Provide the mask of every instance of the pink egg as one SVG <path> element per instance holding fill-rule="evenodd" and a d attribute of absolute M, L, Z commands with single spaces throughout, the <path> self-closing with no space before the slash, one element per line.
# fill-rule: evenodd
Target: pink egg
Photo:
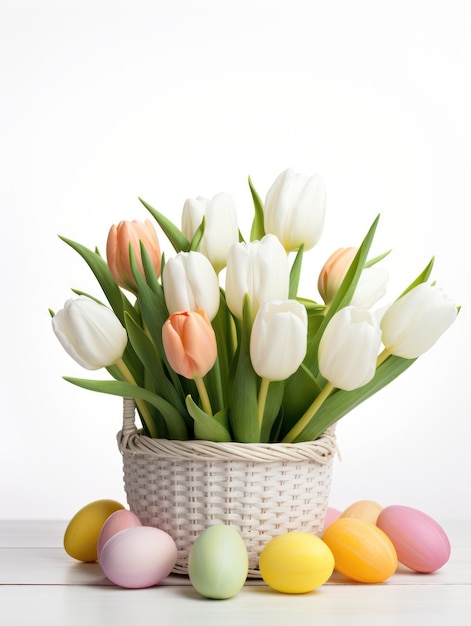
<path fill-rule="evenodd" d="M 157 528 L 145 526 L 137 526 L 124 529 L 110 537 L 102 549 L 100 564 L 105 575 L 113 584 L 126 588 L 144 588 L 156 585 L 169 575 L 175 565 L 177 557 L 177 548 L 173 539 L 165 532 Z"/>
<path fill-rule="evenodd" d="M 337 519 L 338 519 L 341 514 L 341 511 L 335 508 L 329 507 L 328 507 L 326 512 L 326 516 L 325 518 L 323 531 L 332 523 Z"/>
<path fill-rule="evenodd" d="M 134 527 L 142 525 L 138 517 L 132 512 L 125 509 L 124 509 L 113 512 L 107 519 L 102 527 L 98 538 L 97 551 L 98 560 L 99 562 L 102 549 L 109 538 L 118 532 L 127 528 Z"/>
<path fill-rule="evenodd" d="M 384 508 L 379 515 L 376 524 L 390 539 L 396 550 L 399 562 L 416 572 L 425 573 L 430 573 L 440 568 L 448 561 L 451 551 L 450 543 L 446 534 L 440 525 L 425 513 L 410 507 L 398 505 L 392 505 Z"/>

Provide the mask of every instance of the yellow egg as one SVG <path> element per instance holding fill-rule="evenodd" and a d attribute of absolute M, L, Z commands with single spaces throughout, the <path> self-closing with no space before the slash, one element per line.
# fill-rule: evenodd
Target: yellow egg
<path fill-rule="evenodd" d="M 368 500 L 363 500 L 355 502 L 341 513 L 340 517 L 346 517 L 360 519 L 375 524 L 378 517 L 383 508 L 381 505 L 374 501 Z"/>
<path fill-rule="evenodd" d="M 325 543 L 316 536 L 305 532 L 288 532 L 273 538 L 265 546 L 260 554 L 259 565 L 260 572 L 267 585 L 280 592 L 294 594 L 305 593 L 315 589 L 327 581 L 333 572 L 334 564 L 334 558 L 331 551 Z"/>
<path fill-rule="evenodd" d="M 373 524 L 359 519 L 343 517 L 338 519 L 329 526 L 324 533 L 322 539 L 330 547 L 335 559 L 335 569 L 342 574 L 355 581 L 367 583 L 376 583 L 383 582 L 397 570 L 397 556 L 395 548 L 387 535 Z"/>
<path fill-rule="evenodd" d="M 93 562 L 97 560 L 97 545 L 100 532 L 107 518 L 114 512 L 125 508 L 122 504 L 116 501 L 108 499 L 104 499 L 91 502 L 78 511 L 70 521 L 66 529 L 63 542 L 65 550 L 69 556 L 80 561 L 87 562 Z"/>

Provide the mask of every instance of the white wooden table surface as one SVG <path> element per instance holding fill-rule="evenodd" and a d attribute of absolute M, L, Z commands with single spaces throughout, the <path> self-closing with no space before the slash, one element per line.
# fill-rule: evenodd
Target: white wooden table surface
<path fill-rule="evenodd" d="M 402 567 L 386 583 L 373 585 L 356 584 L 335 573 L 327 583 L 311 593 L 300 595 L 286 595 L 275 592 L 260 581 L 247 585 L 232 599 L 220 601 L 209 600 L 199 597 L 184 576 L 171 576 L 157 587 L 136 590 L 122 589 L 112 585 L 104 576 L 98 564 L 85 564 L 74 561 L 63 551 L 62 542 L 66 521 L 0 521 L 0 626 L 138 626 L 146 624 L 195 626 L 228 625 L 311 625 L 334 626 L 341 624 L 352 626 L 424 625 L 471 626 L 471 522 L 440 522 L 450 538 L 452 549 L 451 559 L 442 569 L 432 574 L 416 574 Z"/>

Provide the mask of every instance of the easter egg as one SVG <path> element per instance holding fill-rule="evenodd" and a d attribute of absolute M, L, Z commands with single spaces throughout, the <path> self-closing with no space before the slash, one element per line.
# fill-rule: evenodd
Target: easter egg
<path fill-rule="evenodd" d="M 111 514 L 104 523 L 99 535 L 97 545 L 97 557 L 99 562 L 103 547 L 110 537 L 120 531 L 130 527 L 140 526 L 142 525 L 139 519 L 132 511 L 124 509 L 120 509 Z"/>
<path fill-rule="evenodd" d="M 195 540 L 190 550 L 188 558 L 188 573 L 191 583 L 196 591 L 204 597 L 214 599 L 226 599 L 232 597 L 238 593 L 245 583 L 248 573 L 248 553 L 244 541 L 235 527 L 223 524 L 215 524 L 204 530 Z"/>
<path fill-rule="evenodd" d="M 107 499 L 101 499 L 88 504 L 78 511 L 73 517 L 68 524 L 64 536 L 63 543 L 65 551 L 73 558 L 85 562 L 94 562 L 98 559 L 97 551 L 98 537 L 105 522 L 110 515 L 118 510 L 124 509 L 123 505 L 115 500 Z"/>
<path fill-rule="evenodd" d="M 377 520 L 377 526 L 386 533 L 394 545 L 400 562 L 414 571 L 424 573 L 430 573 L 440 568 L 448 561 L 451 551 L 450 542 L 445 532 L 439 524 L 429 516 L 421 511 L 410 507 L 398 505 L 391 505 L 383 509 Z"/>
<path fill-rule="evenodd" d="M 332 507 L 328 507 L 326 511 L 326 515 L 325 517 L 323 530 L 325 531 L 326 528 L 341 515 L 341 511 L 337 509 Z"/>
<path fill-rule="evenodd" d="M 361 500 L 352 504 L 341 513 L 340 517 L 346 517 L 360 519 L 375 524 L 379 514 L 382 511 L 383 507 L 375 501 L 367 500 Z"/>
<path fill-rule="evenodd" d="M 280 592 L 294 594 L 299 594 L 312 591 L 327 581 L 333 572 L 334 566 L 334 558 L 332 552 L 324 542 L 316 536 L 305 532 L 296 531 L 282 534 L 271 539 L 264 547 L 260 555 L 259 568 L 263 579 L 267 585 Z"/>
<path fill-rule="evenodd" d="M 110 537 L 103 547 L 100 558 L 100 565 L 106 577 L 115 585 L 126 588 L 144 588 L 156 585 L 169 575 L 174 567 L 177 559 L 177 547 L 173 539 L 165 532 L 157 528 L 145 526 L 133 526 L 120 531 Z"/>
<path fill-rule="evenodd" d="M 322 538 L 332 551 L 335 561 L 335 569 L 342 574 L 355 581 L 367 583 L 376 583 L 383 582 L 397 570 L 397 556 L 394 546 L 388 536 L 373 524 L 360 519 L 341 517 L 331 524 L 326 530 Z"/>

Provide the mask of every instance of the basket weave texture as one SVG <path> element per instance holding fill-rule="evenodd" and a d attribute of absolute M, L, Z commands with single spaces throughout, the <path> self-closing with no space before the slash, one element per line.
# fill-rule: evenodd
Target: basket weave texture
<path fill-rule="evenodd" d="M 123 405 L 123 428 L 118 434 L 118 445 L 123 457 L 124 485 L 129 507 L 139 518 L 143 525 L 157 527 L 169 533 L 176 542 L 178 555 L 173 573 L 188 574 L 188 555 L 195 538 L 209 526 L 218 523 L 231 524 L 239 531 L 247 547 L 249 559 L 249 578 L 260 578 L 258 563 L 261 550 L 271 538 L 288 531 L 303 531 L 320 535 L 323 528 L 331 484 L 333 459 L 337 450 L 333 430 L 328 431 L 315 441 L 295 444 L 249 444 L 233 442 L 223 443 L 196 440 L 180 441 L 150 438 L 141 434 L 135 426 L 135 407 L 133 399 L 125 398 Z"/>

